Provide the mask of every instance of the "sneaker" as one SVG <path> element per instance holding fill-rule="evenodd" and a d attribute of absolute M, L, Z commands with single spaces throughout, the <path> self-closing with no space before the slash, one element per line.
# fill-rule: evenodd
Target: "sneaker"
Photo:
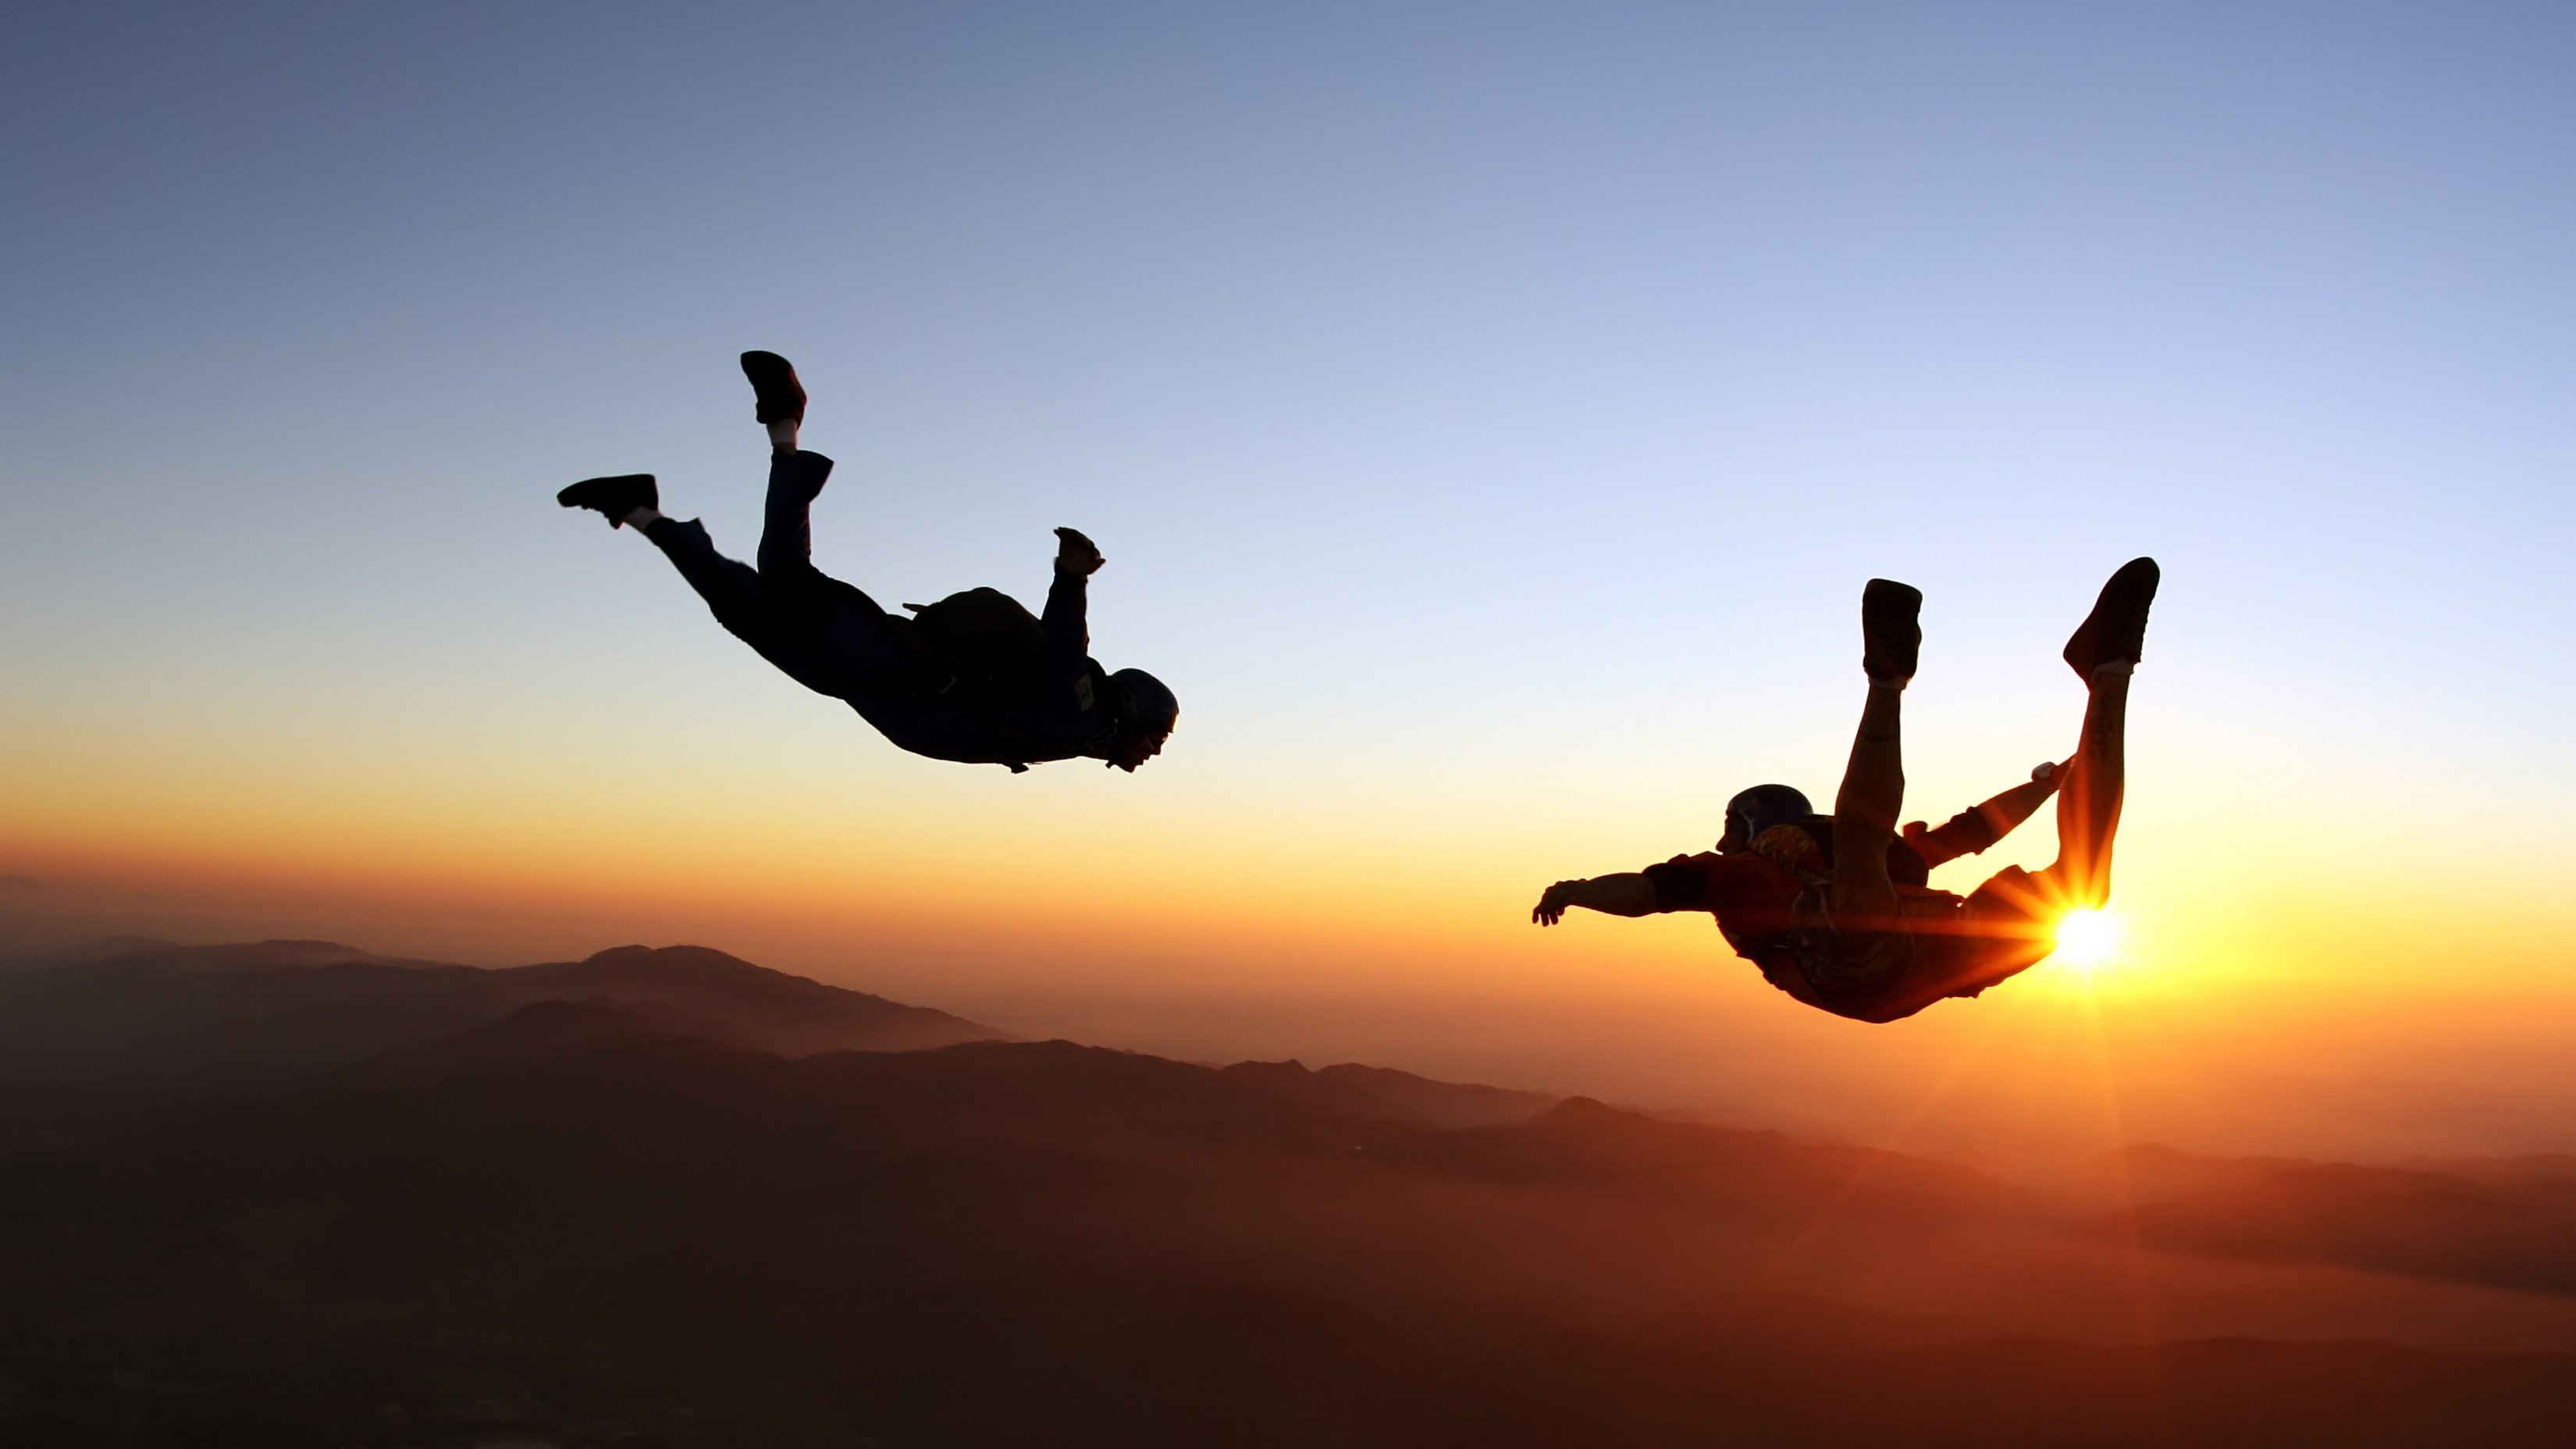
<path fill-rule="evenodd" d="M 772 352 L 755 350 L 742 353 L 739 360 L 742 370 L 754 388 L 756 400 L 756 420 L 764 425 L 780 421 L 802 422 L 807 398 L 789 360 Z"/>
<path fill-rule="evenodd" d="M 1911 679 L 1916 672 L 1921 634 L 1917 618 L 1922 600 L 1921 592 L 1907 585 L 1882 579 L 1872 579 L 1866 584 L 1861 607 L 1865 649 L 1863 661 L 1864 672 L 1875 682 L 1901 684 Z"/>
<path fill-rule="evenodd" d="M 558 503 L 565 508 L 591 508 L 606 517 L 612 528 L 622 526 L 623 520 L 638 507 L 658 508 L 658 494 L 655 476 L 649 473 L 592 478 L 574 484 L 558 492 Z"/>
<path fill-rule="evenodd" d="M 2078 675 L 2089 683 L 2095 670 L 2108 663 L 2137 663 L 2142 656 L 2142 642 L 2150 607 L 2160 580 L 2160 569 L 2152 558 L 2142 557 L 2123 565 L 2105 584 L 2091 613 L 2066 644 L 2062 656 Z"/>

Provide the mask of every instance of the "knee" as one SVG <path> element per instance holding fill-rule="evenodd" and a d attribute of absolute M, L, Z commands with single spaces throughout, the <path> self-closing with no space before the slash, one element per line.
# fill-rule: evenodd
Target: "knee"
<path fill-rule="evenodd" d="M 2107 906 L 2110 896 L 2109 870 L 2088 868 L 2081 863 L 2062 858 L 2035 877 L 2041 884 L 2045 898 L 2064 910 L 2098 910 Z"/>
<path fill-rule="evenodd" d="M 783 551 L 774 553 L 764 547 L 757 556 L 757 574 L 762 586 L 773 598 L 799 606 L 820 602 L 824 593 L 825 578 L 808 559 Z"/>

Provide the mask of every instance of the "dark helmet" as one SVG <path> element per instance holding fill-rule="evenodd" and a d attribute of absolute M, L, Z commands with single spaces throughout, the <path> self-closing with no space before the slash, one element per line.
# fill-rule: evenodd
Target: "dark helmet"
<path fill-rule="evenodd" d="M 1166 685 L 1145 671 L 1130 668 L 1117 671 L 1109 677 L 1123 690 L 1127 704 L 1123 729 L 1130 731 L 1148 731 L 1167 734 L 1176 722 L 1178 711 L 1177 699 Z"/>
<path fill-rule="evenodd" d="M 1748 846 L 1765 831 L 1775 826 L 1802 819 L 1814 813 L 1808 798 L 1793 787 L 1781 784 L 1765 784 L 1749 788 L 1735 795 L 1726 806 L 1726 832 L 1741 844 Z"/>

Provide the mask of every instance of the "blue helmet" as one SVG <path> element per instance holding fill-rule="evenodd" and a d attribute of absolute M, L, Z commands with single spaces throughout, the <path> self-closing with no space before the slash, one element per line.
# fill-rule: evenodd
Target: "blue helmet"
<path fill-rule="evenodd" d="M 1117 671 L 1109 677 L 1122 689 L 1128 704 L 1123 729 L 1130 731 L 1146 730 L 1167 734 L 1176 722 L 1178 711 L 1177 699 L 1167 686 L 1147 672 L 1131 668 Z"/>
<path fill-rule="evenodd" d="M 1781 784 L 1762 784 L 1745 790 L 1732 797 L 1726 808 L 1726 832 L 1747 847 L 1765 831 L 1775 826 L 1803 819 L 1815 813 L 1807 797 L 1793 787 Z"/>

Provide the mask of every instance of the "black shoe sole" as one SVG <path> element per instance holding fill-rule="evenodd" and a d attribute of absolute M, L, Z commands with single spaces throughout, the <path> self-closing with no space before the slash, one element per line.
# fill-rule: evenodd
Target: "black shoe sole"
<path fill-rule="evenodd" d="M 2094 671 L 2108 663 L 2139 663 L 2149 611 L 2160 581 L 2160 568 L 2151 557 L 2140 557 L 2120 567 L 2104 585 L 2090 614 L 2069 640 L 2061 655 L 2073 670 L 2089 683 Z"/>
<path fill-rule="evenodd" d="M 1865 586 L 1862 604 L 1864 643 L 1863 670 L 1875 681 L 1900 684 L 1913 678 L 1918 666 L 1921 634 L 1918 619 L 1922 598 L 1920 591 L 1896 581 L 1872 578 Z"/>
<path fill-rule="evenodd" d="M 655 476 L 650 474 L 604 476 L 585 480 L 562 489 L 557 496 L 559 505 L 568 508 L 587 508 L 600 512 L 613 527 L 621 526 L 625 517 L 639 507 L 658 508 L 658 490 Z"/>
<path fill-rule="evenodd" d="M 802 422 L 807 399 L 793 368 L 786 358 L 771 352 L 754 350 L 741 353 L 740 362 L 743 372 L 754 388 L 756 401 L 756 420 L 764 425 L 780 421 Z"/>

